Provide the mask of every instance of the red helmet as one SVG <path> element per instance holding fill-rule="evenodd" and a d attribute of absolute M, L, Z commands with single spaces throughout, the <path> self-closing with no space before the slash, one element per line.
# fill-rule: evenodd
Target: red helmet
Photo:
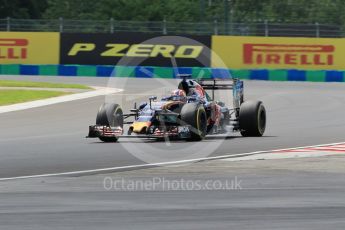
<path fill-rule="evenodd" d="M 171 94 L 171 96 L 173 96 L 186 97 L 186 95 L 185 91 L 180 89 L 175 89 L 177 90 L 173 90 Z"/>

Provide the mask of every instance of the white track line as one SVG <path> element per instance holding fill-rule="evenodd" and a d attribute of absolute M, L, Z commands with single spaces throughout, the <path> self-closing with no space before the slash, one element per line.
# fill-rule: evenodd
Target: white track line
<path fill-rule="evenodd" d="M 6 106 L 0 106 L 0 114 L 10 112 L 29 109 L 34 108 L 50 105 L 60 103 L 72 101 L 89 98 L 98 96 L 102 96 L 121 92 L 124 90 L 115 88 L 97 87 L 92 87 L 96 89 L 95 90 L 86 92 L 56 97 L 28 102 L 15 104 Z"/>
<path fill-rule="evenodd" d="M 338 146 L 344 146 L 343 143 L 332 143 L 334 144 L 321 145 L 301 147 L 288 149 L 276 150 L 269 152 L 263 153 L 259 155 L 250 155 L 237 158 L 234 158 L 224 159 L 224 161 L 235 161 L 256 160 L 262 160 L 281 159 L 298 158 L 313 157 L 317 157 L 334 155 L 343 154 L 345 153 L 345 149 L 344 147 L 338 148 Z"/>
<path fill-rule="evenodd" d="M 0 178 L 0 181 L 5 181 L 21 179 L 40 178 L 44 177 L 63 176 L 69 176 L 86 174 L 103 173 L 107 173 L 114 171 L 127 170 L 131 170 L 150 167 L 161 166 L 165 166 L 181 164 L 197 162 L 204 161 L 224 159 L 231 158 L 236 158 L 255 155 L 258 154 L 262 154 L 281 151 L 286 150 L 290 150 L 306 148 L 314 147 L 329 146 L 339 144 L 345 144 L 345 142 L 341 142 L 339 143 L 335 143 L 318 145 L 298 147 L 292 148 L 280 149 L 264 151 L 259 151 L 246 153 L 236 154 L 229 154 L 221 156 L 200 158 L 184 160 L 176 161 L 164 162 L 148 164 L 144 164 L 124 166 L 116 167 L 104 168 L 88 170 L 75 171 L 58 173 L 42 174 L 37 175 L 21 176 L 16 177 Z"/>

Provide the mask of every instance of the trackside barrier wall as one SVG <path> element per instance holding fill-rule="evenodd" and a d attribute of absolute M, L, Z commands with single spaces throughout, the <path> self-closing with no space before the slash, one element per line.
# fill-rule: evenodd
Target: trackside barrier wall
<path fill-rule="evenodd" d="M 285 81 L 302 81 L 325 82 L 345 82 L 345 71 L 337 71 L 327 70 L 323 71 L 317 70 L 307 70 L 309 71 L 300 70 L 245 70 L 218 68 L 192 67 L 179 67 L 179 68 L 143 66 L 104 66 L 82 65 L 22 65 L 12 64 L 10 65 L 0 65 L 0 74 L 9 75 L 33 75 L 56 76 L 73 76 L 106 77 L 120 77 L 143 78 L 164 78 L 171 79 L 176 78 L 176 75 L 181 73 L 192 74 L 192 78 L 213 78 L 228 77 L 231 75 L 241 79 L 258 80 Z"/>
<path fill-rule="evenodd" d="M 60 48 L 60 33 L 42 32 L 0 32 L 0 64 L 59 64 Z"/>
<path fill-rule="evenodd" d="M 311 70 L 345 70 L 345 39 L 341 38 L 330 39 L 324 38 L 297 38 L 275 37 L 265 37 L 217 36 L 213 36 L 211 45 L 213 52 L 212 59 L 212 67 L 239 69 L 267 69 L 271 70 L 288 69 Z"/>
<path fill-rule="evenodd" d="M 344 82 L 345 60 L 345 39 L 305 38 L 216 36 L 187 36 L 180 40 L 168 36 L 165 41 L 153 34 L 132 33 L 98 34 L 36 32 L 0 32 L 0 74 L 27 75 L 68 76 L 130 77 L 147 78 L 174 78 L 177 73 L 188 73 L 195 77 L 221 77 L 230 71 L 233 76 L 245 79 L 284 81 L 303 81 Z M 179 68 L 171 67 L 172 56 Z"/>
<path fill-rule="evenodd" d="M 195 67 L 198 66 L 210 66 L 210 60 L 211 36 L 193 36 L 189 35 L 179 36 L 163 36 L 155 34 L 135 33 L 123 33 L 112 34 L 94 34 L 72 33 L 61 33 L 60 37 L 61 41 L 60 46 L 60 64 L 100 65 L 114 65 L 137 66 L 158 66 L 165 67 L 172 66 L 172 59 L 175 61 L 177 66 Z"/>

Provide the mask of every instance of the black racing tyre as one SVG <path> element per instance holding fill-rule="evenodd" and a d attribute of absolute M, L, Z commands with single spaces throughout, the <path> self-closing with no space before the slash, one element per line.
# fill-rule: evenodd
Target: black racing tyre
<path fill-rule="evenodd" d="M 181 112 L 181 121 L 182 119 L 181 125 L 189 125 L 192 127 L 191 130 L 191 136 L 189 140 L 192 141 L 200 141 L 205 137 L 207 129 L 207 120 L 206 113 L 204 108 L 201 104 L 197 103 L 187 103 L 182 107 Z"/>
<path fill-rule="evenodd" d="M 123 129 L 123 112 L 121 108 L 118 104 L 110 103 L 104 103 L 100 108 L 97 114 L 96 121 L 96 125 L 99 126 L 107 126 L 114 127 L 119 126 Z M 104 142 L 115 142 L 119 139 L 116 137 L 99 137 L 100 140 Z"/>
<path fill-rule="evenodd" d="M 239 124 L 241 132 L 241 135 L 246 137 L 251 136 L 256 137 L 261 136 L 264 134 L 266 126 L 266 111 L 264 106 L 262 102 L 260 101 L 245 101 L 245 102 L 241 104 L 240 109 L 239 120 Z"/>

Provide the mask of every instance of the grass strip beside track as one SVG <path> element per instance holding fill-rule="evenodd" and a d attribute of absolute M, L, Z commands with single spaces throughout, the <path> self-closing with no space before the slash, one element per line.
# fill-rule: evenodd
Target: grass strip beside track
<path fill-rule="evenodd" d="M 60 96 L 70 94 L 69 92 L 52 91 L 40 90 L 0 90 L 0 106 L 31 101 L 43 99 Z"/>
<path fill-rule="evenodd" d="M 9 80 L 0 80 L 0 87 L 23 87 L 42 88 L 61 88 L 80 89 L 91 89 L 90 87 L 78 84 L 70 84 L 58 83 L 38 82 L 17 81 Z"/>

